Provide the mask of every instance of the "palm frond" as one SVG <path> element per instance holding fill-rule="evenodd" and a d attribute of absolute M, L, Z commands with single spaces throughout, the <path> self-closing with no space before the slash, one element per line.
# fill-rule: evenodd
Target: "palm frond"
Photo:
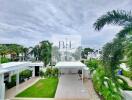
<path fill-rule="evenodd" d="M 103 15 L 99 18 L 97 20 L 93 25 L 96 31 L 97 29 L 98 31 L 102 29 L 106 24 L 111 24 L 124 25 L 132 23 L 132 13 L 131 12 L 127 12 L 123 10 L 114 10 L 110 12 L 108 12 L 104 15 Z"/>
<path fill-rule="evenodd" d="M 132 34 L 132 24 L 129 25 L 124 27 L 117 35 L 117 37 L 125 37 L 127 35 Z"/>

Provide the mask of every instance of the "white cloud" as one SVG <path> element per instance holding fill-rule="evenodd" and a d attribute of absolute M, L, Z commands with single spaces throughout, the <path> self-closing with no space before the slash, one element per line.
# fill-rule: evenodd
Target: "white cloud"
<path fill-rule="evenodd" d="M 121 0 L 123 1 L 117 0 L 112 1 L 102 0 L 12 0 L 0 0 L 0 43 L 19 43 L 28 46 L 32 46 L 45 39 L 50 39 L 53 34 L 64 34 L 81 35 L 82 37 L 82 45 L 85 46 L 96 47 L 96 48 L 100 47 L 105 43 L 111 40 L 115 35 L 121 28 L 119 27 L 108 26 L 104 27 L 102 31 L 98 32 L 93 30 L 93 24 L 99 16 L 100 16 L 106 12 L 115 9 L 121 9 L 128 10 L 128 11 L 132 9 L 132 5 L 131 7 L 132 1 L 130 0 Z"/>

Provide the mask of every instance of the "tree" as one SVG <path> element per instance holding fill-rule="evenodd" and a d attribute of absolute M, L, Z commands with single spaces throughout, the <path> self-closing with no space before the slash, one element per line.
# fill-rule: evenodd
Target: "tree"
<path fill-rule="evenodd" d="M 52 48 L 52 44 L 48 41 L 44 41 L 40 42 L 40 48 L 41 52 L 40 53 L 41 59 L 44 63 L 44 65 L 46 68 L 47 64 L 51 63 L 51 56 Z"/>
<path fill-rule="evenodd" d="M 108 43 L 103 47 L 102 55 L 102 59 L 103 63 L 106 67 L 105 71 L 106 69 L 106 74 L 110 76 L 114 79 L 115 79 L 115 77 L 114 70 L 117 69 L 117 68 L 120 63 L 120 61 L 123 57 L 123 48 L 122 50 L 123 46 L 121 40 L 117 38 L 116 38 L 112 41 L 114 42 Z"/>
<path fill-rule="evenodd" d="M 40 53 L 40 49 L 39 45 L 37 45 L 33 48 L 32 49 L 30 52 L 30 54 L 34 56 L 36 61 L 42 60 L 41 59 Z"/>
<path fill-rule="evenodd" d="M 104 53 L 108 53 L 107 54 L 110 52 L 111 57 L 112 55 L 112 59 L 116 60 L 116 62 L 112 62 L 112 61 L 110 62 L 113 66 L 117 64 L 117 62 L 119 62 L 120 59 L 122 59 L 121 57 L 119 60 L 117 54 L 120 53 L 120 51 L 123 51 L 123 46 L 125 45 L 122 45 L 124 41 L 126 41 L 128 37 L 127 36 L 131 34 L 132 34 L 132 14 L 131 12 L 127 12 L 122 10 L 114 10 L 110 12 L 108 12 L 104 15 L 103 15 L 97 19 L 97 20 L 94 24 L 95 31 L 96 30 L 100 31 L 105 25 L 112 24 L 121 26 L 124 28 L 119 32 L 117 33 L 117 37 L 116 37 L 117 39 L 115 40 L 118 40 L 119 48 L 115 46 L 117 45 L 116 42 L 118 42 L 114 40 L 113 43 L 109 43 L 105 45 L 107 46 L 104 46 L 104 52 L 103 52 L 106 57 L 104 56 L 107 61 L 110 58 Z M 119 49 L 119 52 L 118 51 Z"/>
<path fill-rule="evenodd" d="M 16 44 L 7 44 L 6 46 L 8 47 L 9 53 L 10 55 L 11 53 L 11 57 L 12 61 L 17 60 L 19 60 L 19 54 L 23 52 L 23 49 L 24 47 L 20 45 Z"/>
<path fill-rule="evenodd" d="M 25 47 L 25 49 L 24 47 L 22 51 L 23 55 L 23 59 L 26 60 L 27 60 L 28 52 L 29 51 L 28 48 Z"/>
<path fill-rule="evenodd" d="M 95 30 L 99 30 L 98 31 L 102 29 L 105 25 L 109 24 L 120 25 L 118 26 L 123 26 L 123 28 L 118 34 L 119 37 L 124 37 L 132 31 L 132 13 L 131 12 L 127 12 L 122 10 L 114 10 L 110 12 L 108 12 L 104 15 L 103 15 L 97 19 L 97 20 L 94 24 L 94 26 Z"/>
<path fill-rule="evenodd" d="M 131 42 L 127 42 L 124 44 L 127 44 L 124 49 L 125 49 L 125 56 L 126 54 L 128 61 L 127 59 L 127 64 L 131 71 L 132 71 L 132 43 Z"/>
<path fill-rule="evenodd" d="M 94 49 L 88 48 L 84 48 L 84 49 L 81 53 L 82 58 L 85 58 L 86 59 L 88 54 L 91 52 L 94 52 Z"/>
<path fill-rule="evenodd" d="M 0 54 L 2 57 L 6 57 L 5 56 L 8 52 L 8 48 L 4 45 L 0 45 Z"/>

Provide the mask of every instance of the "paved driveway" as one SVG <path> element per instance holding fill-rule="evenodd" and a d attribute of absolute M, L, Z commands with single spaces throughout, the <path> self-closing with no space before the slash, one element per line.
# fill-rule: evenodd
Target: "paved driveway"
<path fill-rule="evenodd" d="M 84 84 L 83 85 L 81 80 L 79 80 L 79 76 L 77 74 L 73 74 L 69 75 L 67 74 L 65 75 L 61 75 L 58 86 L 55 97 L 57 99 L 72 99 L 76 100 L 78 99 L 83 100 L 87 99 L 85 100 L 99 100 L 99 99 L 94 90 L 92 85 L 91 80 L 85 80 Z"/>

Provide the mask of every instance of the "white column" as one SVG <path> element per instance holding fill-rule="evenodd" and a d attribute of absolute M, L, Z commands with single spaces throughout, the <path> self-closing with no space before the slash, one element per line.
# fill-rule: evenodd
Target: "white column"
<path fill-rule="evenodd" d="M 0 74 L 0 100 L 4 100 L 5 96 L 5 87 L 4 78 L 4 74 Z"/>
<path fill-rule="evenodd" d="M 32 67 L 32 77 L 35 77 L 35 67 Z"/>
<path fill-rule="evenodd" d="M 82 85 L 83 83 L 83 67 L 82 69 Z"/>
<path fill-rule="evenodd" d="M 19 87 L 19 70 L 17 70 L 16 75 L 16 94 Z"/>
<path fill-rule="evenodd" d="M 9 80 L 7 81 L 11 82 L 11 72 L 9 72 Z"/>

